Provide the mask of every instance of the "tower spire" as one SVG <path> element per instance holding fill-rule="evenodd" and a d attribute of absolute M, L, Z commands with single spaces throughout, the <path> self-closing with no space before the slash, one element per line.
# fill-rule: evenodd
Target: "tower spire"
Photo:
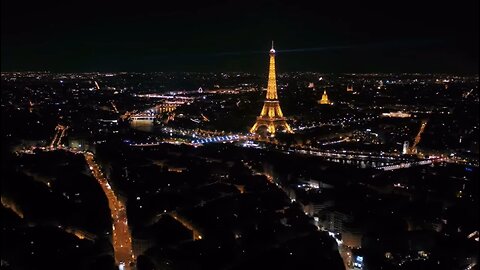
<path fill-rule="evenodd" d="M 272 42 L 272 47 L 270 51 L 270 58 L 267 91 L 266 97 L 261 113 L 253 127 L 250 130 L 251 133 L 257 133 L 258 129 L 263 126 L 267 128 L 267 132 L 272 136 L 274 136 L 276 129 L 280 127 L 284 129 L 287 133 L 293 133 L 291 128 L 286 121 L 286 119 L 283 115 L 278 99 L 276 79 L 275 62 L 275 51 L 273 47 L 273 40 Z"/>

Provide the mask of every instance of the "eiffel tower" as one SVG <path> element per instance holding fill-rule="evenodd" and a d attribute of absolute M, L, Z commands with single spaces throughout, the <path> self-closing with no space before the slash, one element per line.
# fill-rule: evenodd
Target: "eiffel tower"
<path fill-rule="evenodd" d="M 258 133 L 260 127 L 266 127 L 268 134 L 272 137 L 274 137 L 277 129 L 283 129 L 285 132 L 294 133 L 283 115 L 278 98 L 277 89 L 276 79 L 275 64 L 275 52 L 272 40 L 272 47 L 270 51 L 270 61 L 268 81 L 267 92 L 263 107 L 260 114 L 257 118 L 256 122 L 250 130 L 250 133 Z"/>

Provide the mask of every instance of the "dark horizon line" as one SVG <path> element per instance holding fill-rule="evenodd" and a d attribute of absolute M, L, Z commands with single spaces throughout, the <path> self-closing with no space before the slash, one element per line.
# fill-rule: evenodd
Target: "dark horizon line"
<path fill-rule="evenodd" d="M 15 70 L 5 71 L 0 71 L 1 74 L 8 73 L 39 73 L 62 74 L 80 74 L 97 73 L 101 74 L 110 73 L 197 73 L 201 74 L 212 73 L 254 73 L 258 74 L 257 72 L 243 71 L 173 71 L 175 70 L 167 71 L 125 71 L 127 70 L 121 71 L 60 71 L 38 70 Z M 336 74 L 361 75 L 368 75 L 375 74 L 382 75 L 393 74 L 397 75 L 401 74 L 410 75 L 437 75 L 472 76 L 479 76 L 479 72 L 412 72 L 414 71 L 406 72 L 396 72 L 382 71 L 374 72 L 376 71 L 366 72 L 334 72 L 308 71 L 304 70 L 302 71 L 299 70 L 295 71 L 287 71 L 279 72 L 276 74 L 293 73 L 314 73 L 335 75 Z M 268 74 L 268 72 L 264 72 L 260 74 Z"/>

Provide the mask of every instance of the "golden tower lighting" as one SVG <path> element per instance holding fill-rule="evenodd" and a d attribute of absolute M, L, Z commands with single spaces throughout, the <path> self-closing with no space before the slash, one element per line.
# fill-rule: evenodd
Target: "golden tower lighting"
<path fill-rule="evenodd" d="M 321 99 L 318 103 L 328 105 L 332 104 L 331 103 L 331 102 L 328 98 L 328 96 L 326 91 L 325 89 Z"/>
<path fill-rule="evenodd" d="M 256 122 L 250 130 L 250 133 L 257 133 L 260 127 L 266 127 L 268 133 L 273 137 L 279 128 L 285 129 L 284 130 L 289 133 L 293 133 L 292 129 L 286 121 L 286 119 L 283 115 L 278 99 L 276 79 L 275 64 L 275 51 L 273 47 L 273 40 L 272 43 L 272 47 L 269 53 L 270 57 L 269 73 L 268 80 L 267 92 L 263 107 L 260 114 L 257 118 Z"/>

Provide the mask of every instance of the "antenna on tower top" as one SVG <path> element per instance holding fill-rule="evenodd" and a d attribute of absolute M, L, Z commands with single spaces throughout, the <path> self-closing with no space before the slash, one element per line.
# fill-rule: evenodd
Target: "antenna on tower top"
<path fill-rule="evenodd" d="M 270 51 L 271 54 L 275 54 L 274 43 L 272 39 L 272 47 Z"/>

